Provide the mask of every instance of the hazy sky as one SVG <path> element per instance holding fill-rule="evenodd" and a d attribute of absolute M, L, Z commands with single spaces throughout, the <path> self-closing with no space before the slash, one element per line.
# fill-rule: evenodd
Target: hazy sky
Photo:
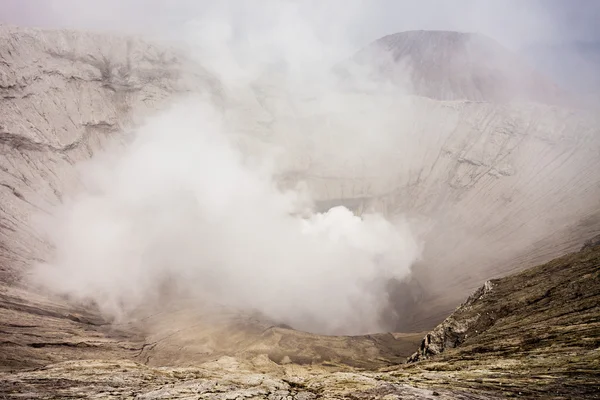
<path fill-rule="evenodd" d="M 415 29 L 429 29 L 471 31 L 485 33 L 512 47 L 519 47 L 538 42 L 559 42 L 577 40 L 596 41 L 600 39 L 600 0 L 421 0 L 417 1 L 395 0 L 334 0 L 322 1 L 308 0 L 296 2 L 297 11 L 309 19 L 316 32 L 322 34 L 329 33 L 332 25 L 343 19 L 343 32 L 336 32 L 346 36 L 347 40 L 359 47 L 386 34 Z M 63 0 L 0 0 L 0 22 L 18 25 L 63 27 L 126 31 L 134 33 L 154 34 L 176 36 L 179 28 L 187 21 L 200 18 L 212 7 L 226 9 L 229 17 L 234 19 L 239 26 L 268 20 L 271 8 L 295 0 L 270 0 L 256 1 L 230 0 L 226 1 L 184 0 L 175 1 L 159 0 L 107 0 L 103 1 Z"/>

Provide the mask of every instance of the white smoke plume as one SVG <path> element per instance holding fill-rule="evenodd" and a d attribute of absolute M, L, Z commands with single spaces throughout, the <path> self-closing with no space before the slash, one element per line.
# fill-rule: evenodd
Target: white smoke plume
<path fill-rule="evenodd" d="M 38 266 L 33 276 L 47 287 L 77 299 L 95 301 L 106 314 L 123 319 L 145 304 L 160 302 L 167 284 L 177 299 L 192 296 L 202 303 L 216 302 L 259 312 L 299 329 L 328 333 L 359 333 L 391 328 L 380 320 L 388 301 L 389 281 L 405 278 L 421 253 L 420 238 L 425 237 L 424 266 L 416 276 L 437 294 L 454 287 L 456 299 L 465 297 L 464 276 L 473 277 L 473 282 L 490 278 L 490 266 L 505 264 L 551 229 L 544 216 L 566 209 L 564 220 L 576 220 L 576 212 L 561 205 L 560 197 L 538 204 L 557 184 L 557 176 L 566 183 L 592 156 L 573 157 L 550 179 L 537 167 L 562 156 L 562 144 L 536 137 L 593 136 L 591 129 L 580 134 L 568 126 L 563 136 L 563 115 L 549 108 L 495 106 L 484 102 L 445 102 L 409 95 L 411 71 L 401 68 L 393 83 L 368 79 L 369 71 L 353 70 L 351 85 L 334 71 L 364 45 L 386 34 L 412 29 L 446 29 L 487 33 L 512 48 L 556 34 L 554 17 L 546 16 L 541 1 L 517 8 L 491 2 L 466 0 L 460 3 L 389 1 L 336 1 L 192 2 L 129 1 L 86 4 L 69 0 L 54 0 L 46 4 L 51 20 L 46 25 L 152 34 L 183 51 L 218 83 L 222 98 L 218 102 L 195 96 L 148 120 L 125 149 L 97 155 L 87 164 L 79 166 L 84 189 L 66 200 L 45 227 L 56 252 L 46 265 Z M 341 198 L 362 201 L 382 213 L 352 211 L 336 206 Z M 503 12 L 516 27 L 496 23 Z M 376 59 L 383 68 L 392 63 L 380 53 Z M 425 221 L 410 226 L 402 214 Z M 580 197 L 574 191 L 565 201 Z"/>
<path fill-rule="evenodd" d="M 85 189 L 61 207 L 52 223 L 51 236 L 57 251 L 52 262 L 37 269 L 36 278 L 50 288 L 80 300 L 93 299 L 107 315 L 122 317 L 158 297 L 162 285 L 168 280 L 175 283 L 178 289 L 204 300 L 249 310 L 257 310 L 270 317 L 298 328 L 328 333 L 364 332 L 378 329 L 379 311 L 386 301 L 384 286 L 388 278 L 404 278 L 421 250 L 404 221 L 392 223 L 377 214 L 368 214 L 360 218 L 344 207 L 336 207 L 323 214 L 310 212 L 306 196 L 301 190 L 284 191 L 278 188 L 268 163 L 253 166 L 245 163 L 243 155 L 230 142 L 223 116 L 202 99 L 194 99 L 178 105 L 148 121 L 139 131 L 135 139 L 122 153 L 99 155 L 81 169 Z"/>
<path fill-rule="evenodd" d="M 330 68 L 350 52 L 341 35 L 343 26 L 352 19 L 349 7 L 324 36 L 315 27 L 327 22 L 313 19 L 326 13 L 310 13 L 295 2 L 269 2 L 268 6 L 256 8 L 238 5 L 237 11 L 244 12 L 243 20 L 229 7 L 215 5 L 198 20 L 188 22 L 178 43 L 202 66 L 218 79 L 230 101 L 224 109 L 201 95 L 185 99 L 148 121 L 136 131 L 134 140 L 126 148 L 95 155 L 91 161 L 79 166 L 83 189 L 66 200 L 44 227 L 56 252 L 49 262 L 36 267 L 33 280 L 76 300 L 93 300 L 107 316 L 125 319 L 141 307 L 162 301 L 167 283 L 177 293 L 174 298 L 194 298 L 201 304 L 216 303 L 261 314 L 299 329 L 322 333 L 353 334 L 382 330 L 381 311 L 388 305 L 387 281 L 406 277 L 422 249 L 406 221 L 397 217 L 391 222 L 376 212 L 357 215 L 340 205 L 322 213 L 315 211 L 309 191 L 301 184 L 287 187 L 280 179 L 312 145 L 329 157 L 330 165 L 343 166 L 343 162 L 387 151 L 386 135 L 372 136 L 389 119 L 372 104 L 366 113 L 359 99 L 345 99 Z M 271 111 L 276 117 L 271 129 L 255 129 L 249 134 L 242 130 L 258 118 L 249 93 L 256 86 L 273 90 Z M 242 143 L 260 143 L 261 152 L 245 151 Z M 357 116 L 348 122 L 334 115 L 357 111 Z M 322 114 L 333 114 L 334 123 L 323 123 Z"/>

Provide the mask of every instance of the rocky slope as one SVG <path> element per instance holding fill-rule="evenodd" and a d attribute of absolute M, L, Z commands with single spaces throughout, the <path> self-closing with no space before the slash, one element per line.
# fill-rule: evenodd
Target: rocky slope
<path fill-rule="evenodd" d="M 577 248 L 584 239 L 600 232 L 600 217 L 597 206 L 600 197 L 599 118 L 591 112 L 531 103 L 513 103 L 504 105 L 464 101 L 445 102 L 415 97 L 383 103 L 380 97 L 349 93 L 344 101 L 371 105 L 378 110 L 371 115 L 367 110 L 364 123 L 348 126 L 344 121 L 352 119 L 352 111 L 319 117 L 328 124 L 318 124 L 318 117 L 314 117 L 316 144 L 325 139 L 343 144 L 347 135 L 359 137 L 373 125 L 382 142 L 370 141 L 366 135 L 360 151 L 368 155 L 339 159 L 337 155 L 345 149 L 328 152 L 317 145 L 298 150 L 306 161 L 288 174 L 306 181 L 324 209 L 342 203 L 359 212 L 373 208 L 390 216 L 407 215 L 421 232 L 425 248 L 422 263 L 415 268 L 414 298 L 402 300 L 423 305 L 408 315 L 404 314 L 396 329 L 423 330 L 433 326 L 452 310 L 464 293 L 473 290 L 487 279 L 544 262 Z M 369 108 L 356 106 L 356 112 Z M 397 149 L 385 152 L 383 148 Z"/>
<path fill-rule="evenodd" d="M 474 293 L 449 317 L 424 337 L 419 351 L 411 356 L 410 361 L 414 362 L 440 354 L 449 349 L 461 347 L 463 352 L 484 349 L 468 345 L 478 343 L 492 343 L 484 335 L 495 335 L 494 345 L 500 347 L 514 341 L 516 337 L 526 338 L 523 343 L 519 343 L 519 351 L 531 345 L 541 344 L 555 347 L 554 351 L 573 351 L 570 345 L 593 350 L 597 348 L 600 329 L 597 319 L 600 309 L 599 294 L 596 288 L 599 283 L 600 261 L 598 254 L 600 240 L 600 236 L 586 242 L 581 251 L 509 277 L 488 281 Z M 497 351 L 494 346 L 489 352 Z M 501 344 L 499 337 L 504 339 Z"/>
<path fill-rule="evenodd" d="M 412 363 L 377 369 L 373 365 L 365 369 L 332 362 L 292 363 L 287 360 L 275 361 L 272 356 L 259 351 L 249 357 L 223 357 L 184 368 L 154 367 L 126 360 L 126 353 L 121 353 L 122 360 L 115 360 L 110 353 L 96 354 L 105 360 L 69 361 L 50 365 L 40 368 L 1 373 L 0 395 L 9 398 L 88 398 L 92 397 L 144 399 L 163 398 L 185 398 L 330 399 L 445 399 L 491 399 L 512 397 L 527 398 L 598 398 L 600 319 L 600 248 L 595 240 L 580 251 L 512 276 L 491 281 L 477 291 L 447 319 L 425 337 L 418 352 L 410 358 Z M 360 347 L 352 345 L 347 350 L 358 349 L 359 359 L 365 359 Z M 331 351 L 331 342 L 340 339 L 330 338 L 329 343 L 323 342 Z M 301 342 L 296 342 L 291 348 L 298 350 Z M 187 351 L 187 347 L 181 347 L 179 353 Z"/>
<path fill-rule="evenodd" d="M 179 303 L 154 314 L 145 313 L 141 309 L 139 318 L 122 323 L 107 322 L 93 307 L 76 307 L 60 298 L 51 298 L 10 286 L 0 286 L 0 370 L 15 370 L 40 367 L 62 361 L 99 359 L 112 360 L 126 359 L 153 366 L 194 366 L 226 356 L 234 356 L 241 360 L 247 360 L 262 355 L 279 364 L 294 363 L 300 365 L 319 363 L 365 368 L 373 368 L 401 363 L 419 342 L 422 334 L 377 334 L 365 336 L 329 337 L 300 332 L 274 323 L 261 316 L 249 316 L 226 308 L 203 313 L 196 307 Z"/>
<path fill-rule="evenodd" d="M 431 363 L 418 363 L 404 370 L 410 374 L 414 368 L 421 371 L 436 371 L 430 378 L 438 384 L 513 392 L 532 397 L 597 398 L 599 392 L 600 354 L 600 236 L 588 242 L 581 251 L 554 260 L 548 263 L 505 278 L 489 281 L 475 293 L 438 327 L 426 335 L 418 351 L 410 357 L 411 362 L 431 358 Z"/>

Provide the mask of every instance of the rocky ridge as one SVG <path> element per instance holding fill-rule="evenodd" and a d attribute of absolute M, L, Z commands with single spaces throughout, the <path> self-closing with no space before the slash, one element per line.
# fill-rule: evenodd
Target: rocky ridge
<path fill-rule="evenodd" d="M 599 388 L 600 365 L 598 355 L 600 347 L 600 236 L 587 242 L 581 250 L 514 275 L 489 281 L 475 292 L 451 315 L 423 338 L 420 348 L 407 360 L 417 368 L 439 373 L 435 380 L 449 379 L 453 375 L 464 378 L 469 375 L 483 388 L 502 390 L 502 385 L 509 390 L 518 390 L 522 395 L 591 398 L 596 398 Z M 469 387 L 469 379 L 464 379 L 463 383 L 456 382 L 457 386 Z M 419 364 L 430 358 L 430 363 Z"/>
<path fill-rule="evenodd" d="M 495 280 L 479 289 L 445 321 L 425 337 L 420 349 L 407 364 L 384 367 L 359 368 L 342 363 L 328 362 L 295 363 L 283 358 L 277 361 L 265 353 L 244 357 L 219 356 L 215 359 L 186 367 L 153 366 L 128 360 L 126 353 L 121 352 L 122 359 L 115 360 L 110 353 L 102 353 L 103 359 L 66 361 L 35 368 L 0 373 L 0 394 L 6 398 L 88 398 L 93 397 L 142 399 L 165 398 L 184 398 L 329 399 L 445 399 L 491 399 L 512 397 L 527 398 L 598 398 L 600 311 L 598 297 L 600 282 L 600 247 L 594 245 L 518 274 Z M 84 321 L 91 317 L 79 315 L 77 319 Z"/>

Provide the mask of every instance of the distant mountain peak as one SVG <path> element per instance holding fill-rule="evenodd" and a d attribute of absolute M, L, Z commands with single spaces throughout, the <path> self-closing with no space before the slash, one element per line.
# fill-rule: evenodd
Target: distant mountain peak
<path fill-rule="evenodd" d="M 370 79 L 391 81 L 411 94 L 442 100 L 463 100 L 497 102 L 504 102 L 516 100 L 553 104 L 562 102 L 563 94 L 556 84 L 540 74 L 523 59 L 494 40 L 482 34 L 447 31 L 429 31 L 422 30 L 401 32 L 385 36 L 375 41 L 356 53 L 347 69 L 352 70 L 351 65 L 358 66 L 361 73 L 367 72 L 366 76 Z M 353 79 L 365 78 L 365 75 L 354 75 Z"/>

